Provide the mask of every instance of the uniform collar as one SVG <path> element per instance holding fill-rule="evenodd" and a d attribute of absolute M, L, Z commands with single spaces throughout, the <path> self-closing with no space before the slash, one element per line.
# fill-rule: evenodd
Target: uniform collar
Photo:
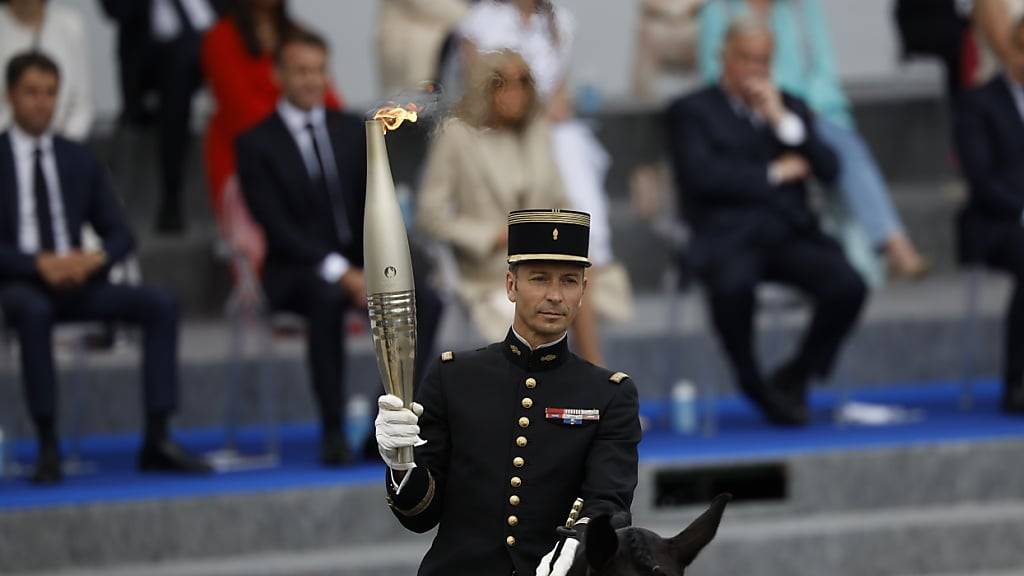
<path fill-rule="evenodd" d="M 564 334 L 559 340 L 539 347 L 534 351 L 526 341 L 517 335 L 514 329 L 510 328 L 503 343 L 504 354 L 510 362 L 529 372 L 547 370 L 560 366 L 567 359 L 569 352 L 567 338 Z"/>

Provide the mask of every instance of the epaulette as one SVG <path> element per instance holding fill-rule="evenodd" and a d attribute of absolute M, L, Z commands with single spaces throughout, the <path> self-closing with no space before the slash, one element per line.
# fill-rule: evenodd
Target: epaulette
<path fill-rule="evenodd" d="M 629 375 L 623 372 L 616 372 L 609 377 L 609 381 L 610 381 L 616 384 L 620 384 L 623 380 L 629 378 Z"/>
<path fill-rule="evenodd" d="M 449 362 L 454 360 L 454 353 L 451 351 L 444 351 L 440 356 L 441 361 L 444 362 Z"/>

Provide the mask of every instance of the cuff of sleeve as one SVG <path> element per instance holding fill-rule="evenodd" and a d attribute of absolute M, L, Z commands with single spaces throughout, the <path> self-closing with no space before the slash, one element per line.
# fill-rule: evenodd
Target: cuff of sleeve
<path fill-rule="evenodd" d="M 336 284 L 349 269 L 350 265 L 349 261 L 339 254 L 335 253 L 331 253 L 322 261 L 319 270 L 320 275 L 327 283 Z"/>
<path fill-rule="evenodd" d="M 798 146 L 803 144 L 806 139 L 806 127 L 803 121 L 799 116 L 792 112 L 787 112 L 775 126 L 775 134 L 779 141 L 788 146 Z"/>
<path fill-rule="evenodd" d="M 403 487 L 403 495 L 394 492 L 388 494 L 388 502 L 391 508 L 399 514 L 406 517 L 416 516 L 424 512 L 430 505 L 435 497 L 437 488 L 434 478 L 425 468 L 418 467 L 408 472 L 402 483 L 408 481 L 412 484 L 407 488 Z M 417 478 L 410 479 L 414 474 Z M 393 482 L 393 477 L 388 480 Z M 424 472 L 416 472 L 421 470 Z"/>
<path fill-rule="evenodd" d="M 394 478 L 394 470 L 389 469 L 389 476 L 394 493 L 396 496 L 399 495 L 408 482 L 411 475 L 411 470 L 406 473 L 403 477 L 401 482 L 396 482 Z"/>

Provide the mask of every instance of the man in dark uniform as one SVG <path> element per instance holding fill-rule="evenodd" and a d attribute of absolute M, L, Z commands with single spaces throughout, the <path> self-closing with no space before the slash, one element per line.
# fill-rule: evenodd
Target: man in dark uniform
<path fill-rule="evenodd" d="M 586 286 L 584 271 L 588 266 L 589 214 L 568 211 L 528 210 L 509 214 L 507 292 L 516 309 L 513 324 L 505 340 L 469 353 L 442 353 L 417 388 L 417 403 L 407 410 L 396 396 L 382 396 L 375 430 L 381 453 L 389 468 L 386 480 L 389 506 L 402 525 L 419 534 L 439 526 L 437 535 L 418 572 L 419 576 L 467 574 L 490 576 L 565 574 L 578 542 L 573 531 L 558 531 L 577 497 L 584 502 L 574 529 L 596 515 L 610 515 L 616 528 L 630 524 L 629 508 L 637 481 L 637 446 L 641 435 L 636 387 L 626 374 L 609 371 L 586 362 L 569 351 L 566 334 L 580 307 Z M 396 460 L 397 449 L 415 445 L 415 463 L 403 464 Z"/>

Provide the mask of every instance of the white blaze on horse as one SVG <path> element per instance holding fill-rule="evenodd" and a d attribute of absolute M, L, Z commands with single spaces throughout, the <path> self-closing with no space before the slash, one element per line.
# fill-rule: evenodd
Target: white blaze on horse
<path fill-rule="evenodd" d="M 676 536 L 666 539 L 649 530 L 635 527 L 628 527 L 615 530 L 611 527 L 608 517 L 598 517 L 591 520 L 586 530 L 586 535 L 576 554 L 574 562 L 567 576 L 682 576 L 685 570 L 709 542 L 715 537 L 726 505 L 732 497 L 723 493 L 714 499 L 709 509 Z"/>

